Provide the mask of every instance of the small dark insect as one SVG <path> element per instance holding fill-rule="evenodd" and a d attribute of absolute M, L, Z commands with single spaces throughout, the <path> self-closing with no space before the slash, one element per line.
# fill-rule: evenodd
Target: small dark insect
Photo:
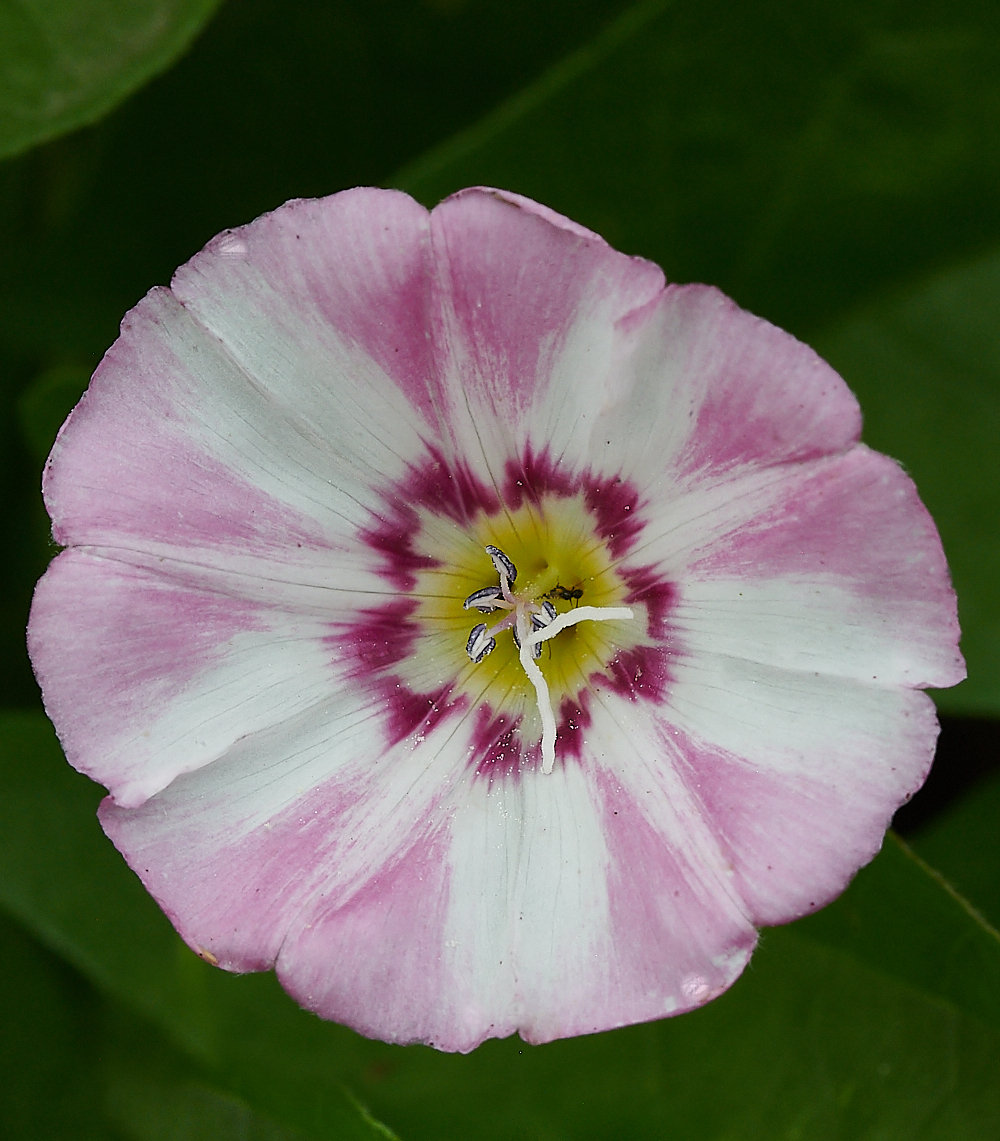
<path fill-rule="evenodd" d="M 553 589 L 546 593 L 545 597 L 550 598 L 554 597 L 564 601 L 568 601 L 572 600 L 575 602 L 582 598 L 583 592 L 581 587 L 568 588 L 557 583 Z"/>

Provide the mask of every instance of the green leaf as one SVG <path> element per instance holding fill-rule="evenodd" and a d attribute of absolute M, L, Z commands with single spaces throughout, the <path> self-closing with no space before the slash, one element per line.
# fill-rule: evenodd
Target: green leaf
<path fill-rule="evenodd" d="M 305 1137 L 256 1115 L 246 1104 L 213 1086 L 191 1061 L 170 1046 L 161 1033 L 114 1002 L 107 1001 L 82 977 L 0 912 L 0 950 L 5 968 L 0 981 L 0 1013 L 5 1031 L 0 1040 L 0 1063 L 5 1080 L 0 1085 L 0 1121 L 9 1138 L 97 1141 L 301 1141 Z"/>
<path fill-rule="evenodd" d="M 515 1038 L 487 1044 L 466 1058 L 371 1042 L 295 1009 L 270 975 L 237 978 L 209 968 L 185 950 L 100 833 L 92 814 L 99 793 L 62 761 L 49 726 L 36 715 L 8 715 L 0 721 L 0 748 L 7 762 L 0 793 L 6 847 L 0 853 L 1 901 L 91 977 L 154 1020 L 253 1108 L 312 1137 L 341 1136 L 317 1103 L 350 1089 L 406 1139 L 527 1138 L 603 1139 L 609 1136 L 676 1136 L 695 1141 L 736 1141 L 743 1138 L 992 1140 L 1000 1129 L 1000 940 L 968 907 L 894 839 L 833 908 L 789 928 L 766 931 L 752 964 L 731 992 L 697 1013 L 648 1025 L 532 1048 Z"/>
<path fill-rule="evenodd" d="M 0 959 L 5 967 L 0 975 L 0 1073 L 0 1123 L 4 1136 L 14 1139 L 73 1138 L 82 1141 L 117 1141 L 118 1136 L 104 1114 L 95 1061 L 95 1016 L 99 1014 L 100 999 L 76 973 L 0 913 Z"/>
<path fill-rule="evenodd" d="M 944 815 L 920 831 L 913 839 L 913 846 L 923 859 L 936 869 L 995 927 L 1000 927 L 1000 773 L 987 780 L 967 794 Z"/>
<path fill-rule="evenodd" d="M 167 1031 L 174 1042 L 258 1111 L 316 1138 L 384 1138 L 391 1135 L 332 1077 L 327 1060 L 314 1049 L 313 1040 L 325 1030 L 318 1020 L 294 1007 L 269 975 L 237 979 L 210 968 L 189 951 L 101 831 L 94 815 L 102 790 L 67 766 L 49 722 L 37 713 L 0 713 L 0 828 L 6 840 L 0 851 L 0 904 L 107 993 L 116 994 Z"/>
<path fill-rule="evenodd" d="M 169 1084 L 149 1077 L 141 1081 L 128 1074 L 118 1074 L 109 1094 L 109 1113 L 126 1135 L 136 1141 L 214 1141 L 299 1141 L 304 1135 L 261 1118 L 240 1101 L 196 1082 Z"/>
<path fill-rule="evenodd" d="M 44 141 L 97 120 L 158 72 L 164 70 L 181 54 L 218 6 L 219 0 L 0 0 L 0 158 L 15 154 Z"/>
<path fill-rule="evenodd" d="M 618 248 L 657 260 L 673 280 L 701 280 L 718 285 L 743 305 L 793 331 L 808 332 L 870 293 L 1000 239 L 994 188 L 1000 157 L 1000 9 L 968 0 L 947 6 L 876 2 L 803 7 L 791 0 L 755 5 L 644 0 L 599 37 L 478 123 L 399 172 L 393 182 L 429 205 L 464 185 L 485 184 L 512 189 L 536 198 L 599 232 Z"/>
<path fill-rule="evenodd" d="M 86 390 L 91 374 L 86 368 L 72 365 L 62 365 L 45 370 L 21 395 L 18 407 L 22 435 L 32 454 L 40 466 L 44 464 L 62 424 Z"/>
<path fill-rule="evenodd" d="M 107 1117 L 132 1141 L 306 1141 L 305 1135 L 261 1116 L 240 1099 L 216 1087 L 154 1029 L 116 1004 L 108 1003 L 104 1014 L 105 1030 L 102 1044 L 102 1076 L 105 1085 L 104 1108 Z"/>
<path fill-rule="evenodd" d="M 845 952 L 872 968 L 949 1003 L 1000 1033 L 1000 934 L 896 835 L 890 833 L 880 856 L 858 874 L 849 891 L 824 910 L 797 922 L 795 932 Z"/>

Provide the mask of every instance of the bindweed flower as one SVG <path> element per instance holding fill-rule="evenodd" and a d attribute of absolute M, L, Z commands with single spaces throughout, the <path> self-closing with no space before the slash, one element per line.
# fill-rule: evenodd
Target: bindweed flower
<path fill-rule="evenodd" d="M 50 455 L 44 489 L 61 552 L 37 587 L 29 643 L 46 702 L 71 764 L 108 787 L 101 824 L 193 949 L 231 972 L 275 968 L 285 988 L 305 1007 L 376 1037 L 461 1051 L 516 1030 L 533 1043 L 659 1017 L 701 1005 L 730 985 L 749 959 L 759 926 L 787 922 L 827 903 L 878 849 L 892 813 L 925 779 L 937 732 L 933 704 L 917 687 L 954 685 L 963 675 L 954 601 L 938 536 L 908 476 L 859 442 L 860 410 L 844 382 L 807 347 L 705 286 L 666 286 L 656 265 L 615 252 L 593 233 L 520 196 L 474 188 L 427 211 L 402 193 L 365 189 L 290 204 L 216 240 L 133 309 Z"/>

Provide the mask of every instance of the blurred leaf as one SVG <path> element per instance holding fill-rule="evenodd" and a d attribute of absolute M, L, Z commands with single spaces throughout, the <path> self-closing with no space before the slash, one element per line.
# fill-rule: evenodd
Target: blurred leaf
<path fill-rule="evenodd" d="M 3 537 L 3 549 L 0 555 L 0 706 L 38 705 L 38 690 L 25 650 L 25 628 L 34 585 L 54 553 L 51 537 L 51 525 L 44 508 L 40 488 L 42 459 L 35 459 L 19 419 L 15 384 L 5 385 L 6 377 L 0 361 L 0 533 Z"/>
<path fill-rule="evenodd" d="M 644 0 L 595 40 L 478 123 L 399 172 L 393 182 L 429 205 L 464 185 L 485 184 L 509 188 L 538 199 L 596 230 L 618 248 L 657 260 L 673 280 L 701 280 L 718 285 L 747 308 L 799 333 L 807 332 L 886 284 L 909 280 L 936 265 L 1000 240 L 995 187 L 1000 170 L 1000 8 L 972 0 L 952 4 L 876 2 L 809 6 L 786 0 L 750 5 L 721 0 L 693 3 Z"/>
<path fill-rule="evenodd" d="M 135 1141 L 295 1141 L 303 1135 L 260 1118 L 243 1103 L 198 1083 L 169 1084 L 150 1079 L 140 1082 L 120 1073 L 110 1090 L 110 1116 L 119 1123 L 123 1133 Z"/>
<path fill-rule="evenodd" d="M 166 283 L 175 269 L 221 229 L 247 221 L 291 197 L 327 194 L 345 187 L 384 180 L 396 167 L 470 122 L 614 17 L 628 0 L 394 0 L 347 0 L 318 4 L 308 0 L 237 0 L 225 6 L 182 61 L 92 130 L 75 134 L 0 167 L 0 352 L 29 358 L 36 370 L 67 359 L 94 364 L 114 339 L 123 314 L 153 285 Z"/>
<path fill-rule="evenodd" d="M 862 308 L 837 326 L 810 339 L 819 352 L 839 370 L 857 394 L 865 414 L 865 439 L 874 447 L 900 459 L 912 475 L 941 532 L 958 596 L 969 678 L 956 689 L 935 693 L 941 709 L 955 714 L 1000 713 L 1000 471 L 1000 250 L 974 263 L 932 276 L 912 289 Z"/>
<path fill-rule="evenodd" d="M 186 47 L 218 6 L 219 0 L 0 0 L 0 158 L 12 155 L 45 140 L 95 121 L 154 75 L 169 66 Z"/>
<path fill-rule="evenodd" d="M 925 828 L 914 837 L 913 846 L 923 859 L 936 869 L 995 927 L 1000 927 L 1000 773 L 968 793 L 942 817 Z"/>
<path fill-rule="evenodd" d="M 858 874 L 848 891 L 827 908 L 796 923 L 796 933 L 847 953 L 858 960 L 929 995 L 943 999 L 1000 1034 L 1000 934 L 896 836 L 890 832 L 880 856 Z"/>
<path fill-rule="evenodd" d="M 79 1141 L 118 1141 L 119 1135 L 105 1118 L 97 1072 L 94 1022 L 101 1000 L 77 974 L 0 913 L 0 959 L 5 967 L 0 975 L 0 1019 L 4 1028 L 0 1038 L 0 1133 L 7 1138 L 28 1140 L 73 1138 Z"/>
<path fill-rule="evenodd" d="M 62 365 L 46 370 L 22 393 L 19 402 L 19 419 L 24 438 L 39 465 L 44 464 L 62 424 L 81 397 L 89 382 L 91 372 L 82 366 Z"/>
<path fill-rule="evenodd" d="M 297 1010 L 270 976 L 233 977 L 208 967 L 185 949 L 101 834 L 92 814 L 99 792 L 64 764 L 49 725 L 36 715 L 18 714 L 0 720 L 0 749 L 8 762 L 0 793 L 6 846 L 0 856 L 0 889 L 5 904 L 91 977 L 159 1022 L 251 1106 L 314 1137 L 341 1136 L 322 1116 L 305 1121 L 317 1098 L 339 1097 L 344 1082 L 408 1140 L 427 1139 L 647 1136 L 679 1136 L 692 1141 L 748 1138 L 992 1140 L 1000 1129 L 1000 941 L 895 840 L 830 910 L 791 927 L 766 932 L 751 966 L 732 991 L 696 1014 L 536 1048 L 515 1039 L 488 1043 L 466 1058 L 375 1043 Z"/>
<path fill-rule="evenodd" d="M 0 983 L 0 1013 L 5 1031 L 0 1040 L 0 1063 L 5 1080 L 0 1085 L 0 1128 L 4 1137 L 26 1141 L 45 1138 L 104 1141 L 294 1141 L 304 1136 L 263 1119 L 242 1102 L 215 1088 L 151 1026 L 104 999 L 89 983 L 0 912 L 0 948 L 5 968 Z"/>
<path fill-rule="evenodd" d="M 239 1099 L 210 1085 L 191 1063 L 170 1046 L 150 1025 L 112 1005 L 105 1015 L 106 1029 L 103 1044 L 102 1068 L 105 1087 L 104 1107 L 107 1115 L 130 1141 L 305 1141 L 305 1135 L 263 1118 Z"/>
<path fill-rule="evenodd" d="M 269 977 L 234 978 L 208 967 L 189 951 L 101 831 L 94 815 L 102 790 L 67 766 L 49 722 L 39 713 L 0 713 L 0 829 L 6 840 L 0 851 L 0 903 L 107 993 L 119 994 L 136 1010 L 167 1030 L 174 1041 L 258 1110 L 315 1138 L 385 1138 L 386 1133 L 341 1086 L 322 1059 L 313 1055 L 311 1039 L 324 1030 L 319 1020 L 296 1009 Z M 287 1053 L 289 1039 L 300 1052 Z"/>

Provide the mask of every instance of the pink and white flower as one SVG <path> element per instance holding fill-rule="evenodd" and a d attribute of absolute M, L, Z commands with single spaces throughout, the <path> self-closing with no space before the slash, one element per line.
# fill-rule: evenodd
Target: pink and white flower
<path fill-rule="evenodd" d="M 845 384 L 807 347 L 705 286 L 666 286 L 657 266 L 613 251 L 595 234 L 520 196 L 474 188 L 428 211 L 401 193 L 363 189 L 288 205 L 214 241 L 132 311 L 49 457 L 44 490 L 61 552 L 37 588 L 29 633 L 33 661 L 70 763 L 111 790 L 100 811 L 103 826 L 192 948 L 232 972 L 272 968 L 303 1006 L 376 1037 L 461 1051 L 516 1030 L 533 1043 L 655 1018 L 700 1005 L 730 985 L 749 959 L 758 926 L 785 922 L 827 903 L 877 850 L 893 812 L 925 779 L 937 733 L 933 704 L 918 688 L 962 679 L 955 605 L 938 536 L 907 475 L 859 442 L 860 410 Z"/>

